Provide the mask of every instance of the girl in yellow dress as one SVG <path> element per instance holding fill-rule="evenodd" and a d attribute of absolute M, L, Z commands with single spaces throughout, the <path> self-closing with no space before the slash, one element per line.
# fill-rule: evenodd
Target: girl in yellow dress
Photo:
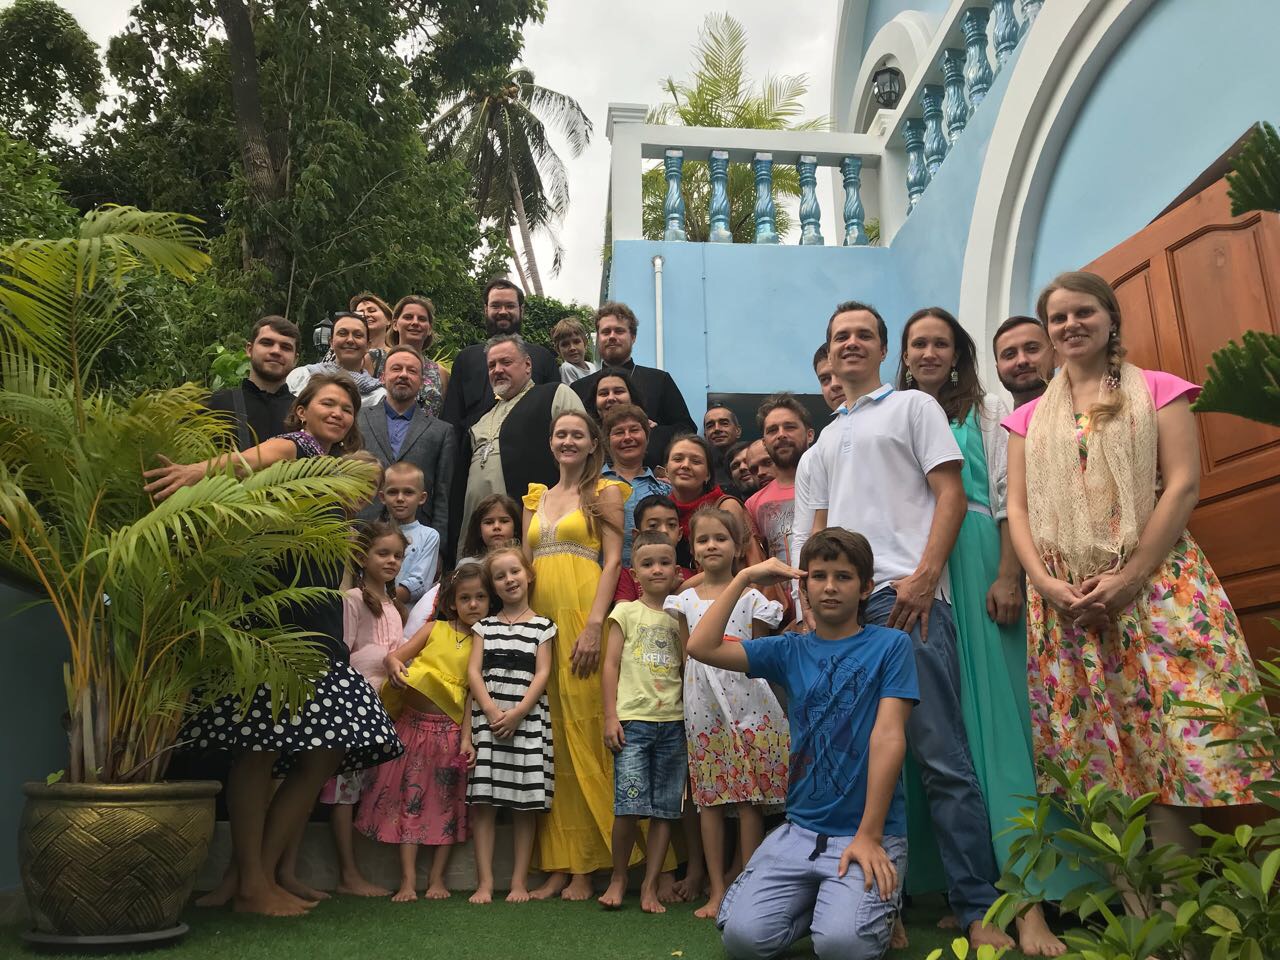
<path fill-rule="evenodd" d="M 531 604 L 537 613 L 554 621 L 559 632 L 548 690 L 556 760 L 556 795 L 550 811 L 539 820 L 535 863 L 549 877 L 531 896 L 544 900 L 559 894 L 566 900 L 585 900 L 592 896 L 591 873 L 611 865 L 610 841 L 613 821 L 613 759 L 604 742 L 602 694 L 598 668 L 603 658 L 602 632 L 621 568 L 623 504 L 630 491 L 626 483 L 600 478 L 603 454 L 598 425 L 580 412 L 565 412 L 552 422 L 550 445 L 561 472 L 559 482 L 551 487 L 532 483 L 524 499 L 523 544 L 536 572 Z"/>

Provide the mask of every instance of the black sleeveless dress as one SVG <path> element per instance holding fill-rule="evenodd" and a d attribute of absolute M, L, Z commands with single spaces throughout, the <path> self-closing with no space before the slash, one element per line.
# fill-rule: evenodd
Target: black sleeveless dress
<path fill-rule="evenodd" d="M 283 616 L 285 626 L 313 632 L 330 661 L 327 670 L 315 681 L 315 695 L 296 711 L 284 710 L 273 719 L 270 684 L 261 685 L 247 704 L 235 696 L 226 697 L 190 718 L 179 737 L 191 750 L 219 750 L 237 753 L 247 750 L 280 752 L 274 775 L 283 776 L 301 752 L 318 749 L 346 749 L 338 774 L 374 767 L 403 753 L 403 747 L 378 696 L 349 662 L 349 650 L 343 638 L 342 600 L 336 591 L 332 598 L 320 604 L 290 607 Z M 342 572 L 304 564 L 286 567 L 281 579 L 303 586 L 322 586 L 338 590 Z M 312 436 L 299 432 L 281 435 L 295 444 L 299 458 L 324 455 Z"/>

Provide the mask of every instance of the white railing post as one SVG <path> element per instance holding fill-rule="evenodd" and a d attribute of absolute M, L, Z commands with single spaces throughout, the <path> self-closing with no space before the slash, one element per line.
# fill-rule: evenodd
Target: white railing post
<path fill-rule="evenodd" d="M 609 208 L 611 216 L 611 237 L 613 241 L 639 239 L 643 238 L 642 215 L 641 147 L 642 131 L 648 109 L 644 104 L 624 103 L 611 103 L 608 108 L 606 134 L 611 144 L 611 162 Z"/>

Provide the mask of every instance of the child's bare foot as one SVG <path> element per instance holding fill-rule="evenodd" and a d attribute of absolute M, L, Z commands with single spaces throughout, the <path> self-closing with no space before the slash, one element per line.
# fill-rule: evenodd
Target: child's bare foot
<path fill-rule="evenodd" d="M 1014 941 L 997 926 L 985 924 L 980 920 L 975 920 L 968 927 L 968 942 L 975 951 L 983 945 L 989 945 L 999 949 L 1008 949 L 1014 947 Z"/>
<path fill-rule="evenodd" d="M 221 907 L 229 903 L 236 894 L 238 887 L 238 871 L 232 866 L 225 871 L 221 880 L 216 888 L 195 899 L 194 904 L 198 907 Z"/>
<path fill-rule="evenodd" d="M 354 874 L 342 877 L 336 889 L 339 894 L 367 897 L 385 897 L 391 895 L 392 891 L 369 881 L 359 874 Z"/>
<path fill-rule="evenodd" d="M 694 916 L 701 919 L 715 919 L 719 911 L 724 892 L 723 890 L 717 891 L 713 890 L 706 904 L 694 912 Z"/>
<path fill-rule="evenodd" d="M 480 886 L 469 899 L 469 902 L 473 904 L 489 904 L 492 900 L 492 886 Z"/>
<path fill-rule="evenodd" d="M 646 913 L 655 914 L 665 914 L 666 908 L 663 904 L 659 895 L 657 886 L 652 887 L 642 884 L 640 894 L 640 902 L 642 911 Z"/>
<path fill-rule="evenodd" d="M 531 895 L 527 888 L 523 885 L 513 885 L 506 898 L 506 902 L 511 903 L 525 903 L 531 901 Z"/>
<path fill-rule="evenodd" d="M 412 882 L 401 886 L 391 897 L 392 902 L 402 903 L 415 902 L 418 900 L 418 895 Z"/>
<path fill-rule="evenodd" d="M 691 902 L 702 895 L 705 885 L 705 877 L 701 874 L 691 874 L 674 884 L 674 893 L 680 902 Z"/>
<path fill-rule="evenodd" d="M 606 891 L 598 899 L 599 904 L 607 909 L 617 909 L 621 906 L 625 896 L 627 881 L 625 876 L 621 878 L 612 877 Z"/>
<path fill-rule="evenodd" d="M 312 903 L 330 899 L 330 894 L 312 887 L 300 881 L 295 875 L 281 874 L 277 876 L 277 884 L 287 892 Z"/>
<path fill-rule="evenodd" d="M 433 882 L 429 885 L 424 894 L 427 899 L 434 900 L 442 900 L 447 899 L 451 896 L 451 892 L 443 881 Z"/>
<path fill-rule="evenodd" d="M 576 902 L 590 899 L 594 895 L 590 875 L 581 875 L 575 874 L 570 882 L 561 892 L 561 898 L 566 901 Z"/>
<path fill-rule="evenodd" d="M 1051 930 L 1039 905 L 1035 905 L 1023 916 L 1017 919 L 1018 941 L 1018 949 L 1028 957 L 1059 957 L 1066 953 L 1067 947 Z"/>
<path fill-rule="evenodd" d="M 678 902 L 678 896 L 675 889 L 676 885 L 674 874 L 670 872 L 665 872 L 659 875 L 657 890 L 657 894 L 660 901 L 664 903 Z"/>
<path fill-rule="evenodd" d="M 948 913 L 942 916 L 937 922 L 937 929 L 943 930 L 959 928 L 959 922 L 954 914 Z"/>
<path fill-rule="evenodd" d="M 896 919 L 891 935 L 890 949 L 899 950 L 908 948 L 910 944 L 909 940 L 905 927 L 900 917 Z"/>
<path fill-rule="evenodd" d="M 531 892 L 531 899 L 539 901 L 549 899 L 558 895 L 563 891 L 570 880 L 567 874 L 558 872 L 549 874 L 542 885 Z"/>

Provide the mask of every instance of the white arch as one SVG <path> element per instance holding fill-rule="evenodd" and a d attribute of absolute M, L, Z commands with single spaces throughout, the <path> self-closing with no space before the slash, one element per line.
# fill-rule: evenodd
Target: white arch
<path fill-rule="evenodd" d="M 959 300 L 959 314 L 980 344 L 989 343 L 996 327 L 1011 313 L 1022 313 L 1030 297 L 1029 284 L 1033 247 L 1058 155 L 1079 112 L 1103 68 L 1155 0 L 1083 0 L 1073 3 L 1046 3 L 1041 10 L 1014 65 L 985 156 L 966 247 Z M 995 383 L 994 361 L 989 350 L 981 349 L 983 380 Z"/>
<path fill-rule="evenodd" d="M 873 101 L 872 84 L 873 73 L 883 65 L 896 66 L 903 74 L 905 88 L 919 69 L 928 67 L 927 58 L 937 25 L 935 21 L 920 11 L 908 10 L 899 13 L 878 31 L 868 48 L 849 96 L 847 109 L 852 131 L 864 133 L 878 107 Z"/>
<path fill-rule="evenodd" d="M 834 130 L 851 130 L 849 112 L 850 98 L 861 52 L 870 0 L 836 0 L 839 8 L 832 58 L 831 100 L 830 113 Z"/>

